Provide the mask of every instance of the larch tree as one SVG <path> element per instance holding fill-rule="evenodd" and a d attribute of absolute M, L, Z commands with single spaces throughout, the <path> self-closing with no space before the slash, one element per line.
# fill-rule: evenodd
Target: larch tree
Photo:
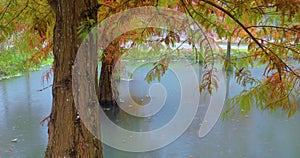
<path fill-rule="evenodd" d="M 229 64 L 234 67 L 236 82 L 244 87 L 244 90 L 236 96 L 228 100 L 228 106 L 224 112 L 224 116 L 232 116 L 236 113 L 248 114 L 252 106 L 258 107 L 263 110 L 267 109 L 274 111 L 279 108 L 287 112 L 289 117 L 293 116 L 299 104 L 298 100 L 300 85 L 300 71 L 299 67 L 300 51 L 299 43 L 300 37 L 300 27 L 299 23 L 300 17 L 300 4 L 299 0 L 290 0 L 286 1 L 278 0 L 241 0 L 237 1 L 215 0 L 197 0 L 189 1 L 181 0 L 181 6 L 185 8 L 184 10 L 202 26 L 205 39 L 208 42 L 206 51 L 208 55 L 204 59 L 204 75 L 200 89 L 208 89 L 210 92 L 213 88 L 217 88 L 216 80 L 213 74 L 213 69 L 215 69 L 215 61 L 219 61 L 223 62 L 226 69 Z M 227 52 L 226 58 L 222 53 L 224 51 L 219 47 L 215 39 L 227 38 L 227 41 L 231 43 L 244 44 L 248 45 L 247 52 L 239 52 L 238 57 L 230 58 L 230 52 Z M 262 75 L 262 79 L 255 78 L 251 73 L 250 69 L 259 65 L 265 67 L 265 71 Z M 213 49 L 216 44 L 218 49 Z"/>
<path fill-rule="evenodd" d="M 49 139 L 45 157 L 51 157 L 55 158 L 62 157 L 75 157 L 79 158 L 84 157 L 95 157 L 102 158 L 102 149 L 100 140 L 96 139 L 94 135 L 91 134 L 78 117 L 77 109 L 74 103 L 72 84 L 72 67 L 74 63 L 78 49 L 82 41 L 79 37 L 78 32 L 78 28 L 81 23 L 87 21 L 87 19 L 93 19 L 97 22 L 97 8 L 98 4 L 96 0 L 70 0 L 66 1 L 48 0 L 55 14 L 55 24 L 53 36 L 54 74 L 54 78 L 52 90 L 53 96 L 53 102 L 48 128 Z"/>
<path fill-rule="evenodd" d="M 15 50 L 12 54 L 19 54 L 25 56 L 24 61 L 17 61 L 28 67 L 32 65 L 38 64 L 42 61 L 48 58 L 53 47 L 53 53 L 54 59 L 53 68 L 45 74 L 44 78 L 48 81 L 53 70 L 54 78 L 52 89 L 53 97 L 53 102 L 50 116 L 46 117 L 44 121 L 49 118 L 48 130 L 49 138 L 45 157 L 51 157 L 55 158 L 62 157 L 102 157 L 102 151 L 101 142 L 93 136 L 78 118 L 78 114 L 74 102 L 72 87 L 72 66 L 76 57 L 77 51 L 82 41 L 78 34 L 78 28 L 81 23 L 85 23 L 89 19 L 93 19 L 96 23 L 97 19 L 97 12 L 98 4 L 96 0 L 82 0 L 66 1 L 48 0 L 38 1 L 34 0 L 20 1 L 9 0 L 7 1 L 1 1 L 0 7 L 1 11 L 0 18 L 0 32 L 1 52 L 11 49 Z M 91 12 L 91 7 L 97 8 Z"/>
<path fill-rule="evenodd" d="M 271 111 L 280 108 L 288 112 L 288 116 L 292 116 L 297 108 L 297 98 L 300 86 L 299 67 L 293 65 L 299 64 L 299 51 L 300 27 L 299 23 L 300 11 L 299 13 L 300 4 L 298 0 L 291 0 L 287 1 L 275 0 L 228 1 L 208 0 L 183 0 L 165 1 L 145 2 L 145 4 L 157 6 L 173 8 L 179 11 L 185 12 L 197 22 L 203 37 L 199 39 L 189 39 L 188 43 L 192 44 L 195 52 L 197 53 L 199 48 L 203 50 L 203 76 L 200 91 L 206 89 L 210 92 L 217 87 L 217 79 L 213 73 L 216 68 L 215 60 L 223 62 L 226 69 L 229 65 L 234 67 L 236 82 L 246 88 L 239 95 L 229 100 L 230 104 L 224 114 L 227 114 L 236 112 L 246 114 L 250 111 L 252 105 L 256 105 L 262 109 L 270 109 Z M 187 42 L 177 38 L 178 34 L 174 33 L 170 36 L 171 32 L 167 35 L 159 34 L 157 29 L 145 29 L 149 36 L 161 36 L 161 41 L 169 45 L 175 42 Z M 137 1 L 117 1 L 115 2 L 107 2 L 108 10 L 117 10 L 121 11 L 134 6 L 142 6 Z M 241 51 L 238 58 L 230 58 L 230 44 L 234 42 L 239 45 L 244 44 L 248 45 L 247 53 Z M 250 70 L 255 65 L 260 65 L 265 66 L 265 72 L 262 80 L 255 78 L 251 75 Z M 217 39 L 227 38 L 228 46 L 226 57 L 222 55 L 223 50 L 218 46 Z M 144 41 L 147 37 L 142 39 L 124 35 L 125 39 L 129 39 L 133 41 Z M 115 53 L 111 51 L 113 55 L 108 55 L 113 57 L 121 51 Z M 150 72 L 149 78 L 157 77 L 160 75 L 152 76 Z M 123 37 L 119 44 L 126 41 Z M 116 46 L 113 50 L 119 50 Z M 100 84 L 104 83 L 100 78 Z M 135 32 L 140 35 L 142 32 Z M 158 71 L 163 72 L 163 70 Z"/>
<path fill-rule="evenodd" d="M 52 39 L 53 17 L 53 13 L 50 8 L 46 1 L 16 1 L 11 0 L 7 1 L 1 1 L 0 8 L 1 12 L 0 15 L 0 41 L 1 45 L 0 48 L 1 52 L 0 59 L 5 61 L 0 62 L 0 72 L 5 75 L 14 75 L 16 72 L 21 71 L 28 70 L 29 68 L 38 64 L 42 61 L 48 58 L 52 47 Z"/>
<path fill-rule="evenodd" d="M 49 139 L 46 153 L 46 157 L 102 157 L 101 142 L 89 133 L 81 121 L 77 118 L 78 114 L 75 106 L 72 85 L 72 69 L 77 51 L 82 41 L 78 34 L 78 27 L 91 18 L 97 23 L 111 15 L 134 7 L 145 6 L 154 6 L 167 7 L 181 11 L 192 17 L 198 24 L 203 36 L 198 40 L 188 40 L 182 41 L 175 32 L 170 31 L 165 34 L 159 29 L 149 28 L 127 33 L 116 39 L 105 49 L 102 59 L 102 67 L 99 85 L 99 93 L 100 103 L 106 106 L 114 106 L 115 102 L 112 89 L 112 72 L 110 68 L 114 66 L 122 54 L 121 45 L 129 41 L 143 42 L 149 36 L 161 36 L 161 41 L 168 45 L 177 42 L 187 42 L 196 45 L 192 48 L 197 52 L 200 47 L 203 51 L 203 65 L 204 69 L 202 83 L 200 90 L 206 89 L 211 92 L 213 88 L 217 88 L 217 80 L 214 76 L 215 60 L 220 60 L 227 64 L 233 65 L 237 82 L 246 88 L 240 94 L 230 100 L 225 114 L 234 113 L 240 113 L 247 114 L 250 110 L 251 106 L 256 105 L 262 109 L 269 109 L 274 110 L 281 108 L 288 112 L 288 116 L 292 116 L 297 108 L 297 96 L 299 96 L 300 76 L 299 64 L 300 60 L 299 46 L 300 34 L 300 14 L 299 10 L 300 4 L 299 0 L 234 0 L 230 1 L 224 0 L 165 0 L 143 1 L 136 0 L 118 1 L 74 0 L 62 1 L 55 0 L 41 1 L 30 0 L 19 2 L 11 0 L 1 3 L 0 26 L 0 42 L 11 40 L 20 51 L 30 52 L 30 62 L 38 62 L 46 58 L 49 54 L 49 50 L 53 48 L 54 62 L 53 102 L 49 124 Z M 248 53 L 239 58 L 225 58 L 220 55 L 221 49 L 213 46 L 217 44 L 216 39 L 220 39 L 225 36 L 229 41 L 248 44 Z M 248 69 L 259 64 L 265 66 L 265 72 L 262 80 L 255 79 Z"/>

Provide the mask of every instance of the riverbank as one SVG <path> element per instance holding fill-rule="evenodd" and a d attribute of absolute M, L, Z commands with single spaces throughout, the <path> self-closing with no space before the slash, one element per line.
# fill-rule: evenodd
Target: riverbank
<path fill-rule="evenodd" d="M 34 66 L 26 68 L 26 67 L 16 71 L 12 71 L 8 73 L 10 74 L 5 73 L 0 71 L 0 81 L 3 80 L 5 80 L 13 78 L 19 77 L 23 75 L 28 75 L 31 73 L 29 72 L 39 71 L 43 69 L 43 67 L 46 67 L 52 65 L 53 61 L 53 58 L 48 58 L 48 59 L 44 61 L 39 65 Z"/>

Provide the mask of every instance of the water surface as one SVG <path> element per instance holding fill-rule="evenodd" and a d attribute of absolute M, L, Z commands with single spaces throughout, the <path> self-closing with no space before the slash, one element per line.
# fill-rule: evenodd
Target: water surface
<path fill-rule="evenodd" d="M 206 106 L 199 106 L 197 115 L 191 125 L 181 137 L 166 147 L 153 151 L 141 153 L 126 152 L 117 150 L 108 146 L 104 145 L 104 154 L 105 158 L 207 158 L 214 158 L 218 157 L 227 158 L 237 157 L 246 158 L 254 158 L 258 157 L 271 158 L 280 158 L 284 157 L 293 158 L 298 158 L 300 154 L 300 141 L 299 136 L 300 128 L 299 124 L 300 120 L 299 112 L 289 119 L 287 118 L 287 114 L 279 111 L 272 113 L 255 109 L 250 112 L 246 117 L 240 116 L 236 116 L 233 120 L 223 121 L 219 119 L 217 123 L 210 133 L 203 138 L 198 138 L 198 131 L 206 110 Z M 7 80 L 0 81 L 0 158 L 23 158 L 43 157 L 47 143 L 47 126 L 40 125 L 40 121 L 45 117 L 49 115 L 51 107 L 51 87 L 45 90 L 40 92 L 36 90 L 43 88 L 41 84 L 41 78 L 45 69 L 40 71 L 31 73 L 29 77 L 25 75 L 20 77 Z M 118 125 L 131 130 L 140 131 L 145 131 L 159 128 L 172 119 L 177 109 L 180 92 L 178 89 L 179 82 L 171 79 L 175 76 L 172 72 L 168 71 L 166 76 L 160 81 L 166 88 L 169 95 L 166 102 L 166 106 L 158 113 L 154 117 L 141 118 L 131 117 L 121 112 L 115 119 Z M 242 88 L 236 85 L 234 79 L 230 79 L 230 97 L 238 93 Z M 134 90 L 139 91 L 140 97 L 144 95 L 143 83 L 138 84 L 132 84 Z M 254 71 L 259 76 L 262 70 L 259 69 Z M 141 72 L 145 73 L 146 69 L 142 69 Z M 10 141 L 17 138 L 17 142 Z M 133 85 L 140 85 L 135 87 Z"/>

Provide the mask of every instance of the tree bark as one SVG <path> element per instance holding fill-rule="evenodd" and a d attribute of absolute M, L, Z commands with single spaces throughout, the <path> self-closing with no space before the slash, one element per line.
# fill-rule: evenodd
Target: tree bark
<path fill-rule="evenodd" d="M 77 34 L 77 29 L 81 21 L 85 21 L 87 17 L 97 20 L 97 10 L 94 11 L 90 9 L 97 6 L 97 0 L 48 0 L 48 1 L 56 15 L 56 21 L 54 31 L 54 46 L 53 50 L 54 58 L 54 78 L 52 92 L 53 96 L 52 111 L 51 109 L 50 120 L 48 126 L 48 132 L 49 136 L 47 148 L 45 155 L 48 158 L 62 158 L 66 157 L 75 158 L 89 157 L 90 158 L 102 158 L 102 149 L 101 142 L 92 135 L 77 116 L 78 114 L 74 102 L 74 98 L 72 88 L 72 66 L 73 66 L 77 51 L 82 41 Z"/>
<path fill-rule="evenodd" d="M 105 50 L 104 55 L 102 58 L 102 62 L 101 73 L 99 83 L 99 91 L 100 89 L 99 96 L 100 105 L 104 108 L 104 110 L 110 111 L 114 114 L 118 113 L 119 109 L 117 102 L 118 96 L 117 83 L 119 79 L 118 77 L 118 73 L 113 76 L 113 74 L 116 64 L 119 60 L 121 56 L 121 54 L 119 50 L 119 43 L 118 39 L 115 39 Z"/>

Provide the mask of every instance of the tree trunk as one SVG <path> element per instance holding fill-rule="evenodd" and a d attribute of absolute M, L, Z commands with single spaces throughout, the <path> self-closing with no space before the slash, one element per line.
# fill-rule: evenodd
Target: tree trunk
<path fill-rule="evenodd" d="M 227 44 L 227 50 L 226 57 L 226 61 L 230 61 L 231 53 L 231 39 L 228 39 Z"/>
<path fill-rule="evenodd" d="M 72 89 L 72 68 L 76 55 L 78 49 L 82 41 L 77 34 L 77 29 L 80 24 L 80 22 L 86 20 L 86 15 L 96 20 L 97 12 L 91 12 L 91 8 L 97 7 L 97 0 L 48 0 L 56 15 L 56 20 L 54 32 L 54 46 L 53 50 L 54 58 L 54 78 L 52 91 L 53 95 L 53 100 L 48 129 L 49 138 L 45 157 L 50 158 L 70 157 L 79 158 L 85 157 L 94 158 L 102 158 L 102 151 L 101 142 L 97 139 L 89 132 L 80 119 L 77 118 L 77 111 L 74 103 L 74 99 Z"/>
<path fill-rule="evenodd" d="M 198 58 L 198 52 L 196 47 L 195 49 L 195 44 L 193 44 L 192 47 L 192 51 L 196 51 L 195 52 L 196 63 L 199 63 L 199 58 L 198 60 L 199 56 Z"/>
<path fill-rule="evenodd" d="M 121 56 L 121 52 L 119 50 L 119 41 L 120 40 L 116 39 L 105 49 L 104 55 L 105 54 L 102 58 L 102 62 L 101 73 L 99 83 L 99 91 L 100 89 L 99 96 L 100 105 L 101 105 L 105 111 L 110 111 L 110 112 L 106 114 L 115 115 L 119 112 L 119 108 L 117 104 L 118 94 L 117 83 L 119 80 L 119 74 L 114 74 L 115 67 Z"/>
<path fill-rule="evenodd" d="M 226 71 L 232 71 L 232 67 L 231 63 L 230 59 L 231 61 L 231 37 L 229 37 L 229 39 L 227 41 L 227 49 L 225 61 L 226 62 L 226 66 L 225 67 Z"/>

